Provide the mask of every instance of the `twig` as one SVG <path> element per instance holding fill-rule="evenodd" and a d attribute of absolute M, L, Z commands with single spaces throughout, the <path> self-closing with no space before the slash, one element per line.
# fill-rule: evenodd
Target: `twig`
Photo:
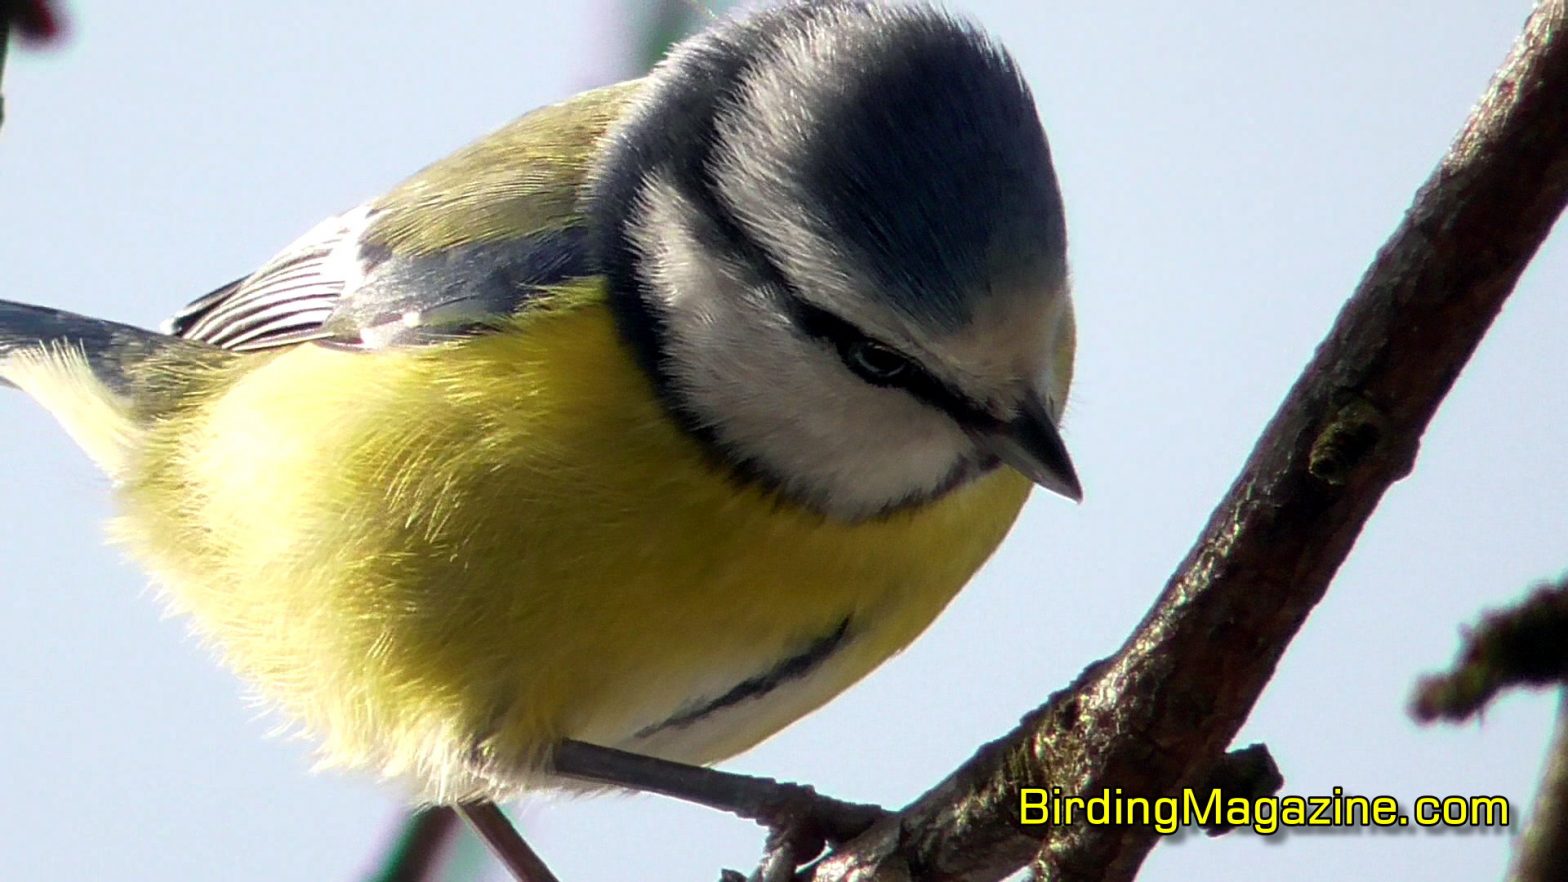
<path fill-rule="evenodd" d="M 511 874 L 515 882 L 560 882 L 555 875 L 519 834 L 511 822 L 494 802 L 484 801 L 460 805 L 457 810 L 489 847 L 494 855 Z"/>
<path fill-rule="evenodd" d="M 1474 630 L 1466 634 L 1460 662 L 1452 671 L 1424 678 L 1417 688 L 1410 711 L 1420 721 L 1466 719 L 1478 711 L 1499 691 L 1513 685 L 1543 685 L 1568 679 L 1568 578 L 1558 584 L 1539 587 L 1526 601 L 1513 608 L 1488 613 Z"/>
<path fill-rule="evenodd" d="M 1523 602 L 1514 607 L 1489 613 L 1466 635 L 1460 662 L 1449 672 L 1424 678 L 1417 688 L 1410 711 L 1420 721 L 1467 719 L 1480 711 L 1499 691 L 1511 686 L 1568 683 L 1568 576 L 1558 583 L 1540 586 Z M 1559 720 L 1527 832 L 1519 839 L 1509 882 L 1553 882 L 1568 878 L 1568 688 L 1561 689 Z"/>
<path fill-rule="evenodd" d="M 1528 827 L 1516 846 L 1515 862 L 1510 872 L 1509 882 L 1556 882 L 1568 878 L 1568 688 L 1561 691 L 1557 730 L 1550 751 L 1543 780 L 1537 795 Z"/>
<path fill-rule="evenodd" d="M 1568 200 L 1568 45 L 1560 35 L 1568 19 L 1564 0 L 1548 0 L 1537 7 L 1513 51 L 1456 141 L 1370 269 L 1260 440 L 1237 480 L 1154 607 L 1115 657 L 1096 666 L 906 809 L 816 865 L 810 879 L 994 880 L 1035 858 L 1034 869 L 1044 880 L 1131 880 L 1157 837 L 1151 829 L 1081 825 L 1021 828 L 1015 824 L 1019 787 L 1054 787 L 1080 795 L 1120 786 L 1127 794 L 1166 795 L 1201 782 L 1246 718 L 1288 644 L 1326 588 L 1386 489 L 1412 469 L 1420 435 Z"/>
<path fill-rule="evenodd" d="M 1283 786 L 1284 778 L 1265 744 L 1254 744 L 1226 754 L 1211 772 L 1198 794 L 1200 802 L 1204 802 L 1210 792 L 1219 791 L 1227 798 L 1236 797 L 1254 799 L 1273 795 Z M 1211 837 L 1220 836 L 1234 829 L 1234 825 L 1222 816 L 1203 829 Z"/>
<path fill-rule="evenodd" d="M 458 828 L 456 812 L 449 807 L 440 806 L 414 811 L 409 814 L 396 841 L 369 882 L 427 882 L 432 879 L 440 858 Z"/>

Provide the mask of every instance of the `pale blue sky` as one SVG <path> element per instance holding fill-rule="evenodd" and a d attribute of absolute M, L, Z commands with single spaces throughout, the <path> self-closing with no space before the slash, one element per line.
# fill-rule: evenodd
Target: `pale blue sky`
<path fill-rule="evenodd" d="M 729 767 L 811 782 L 830 794 L 896 805 L 912 797 L 1122 639 L 1143 613 L 1229 483 L 1268 416 L 1485 84 L 1530 9 L 1525 0 L 1402 0 L 1300 4 L 954 0 L 1012 47 L 1034 87 L 1066 193 L 1082 352 L 1067 433 L 1088 493 L 1082 507 L 1038 497 L 996 559 L 920 642 L 862 685 Z M 621 47 L 616 3 L 496 2 L 77 2 L 66 50 L 15 55 L 5 80 L 9 116 L 0 139 L 0 295 L 145 324 L 251 268 L 303 230 L 523 111 L 603 80 Z M 355 880 L 386 835 L 399 795 L 365 779 L 310 772 L 309 745 L 268 735 L 238 683 L 157 609 L 140 574 L 103 546 L 97 524 L 109 510 L 105 482 L 41 411 L 13 392 L 0 404 L 0 842 L 0 878 L 22 880 Z M 1568 250 L 1548 244 L 1433 426 L 1414 475 L 1394 488 L 1271 684 L 1242 738 L 1269 742 L 1294 793 L 1440 794 L 1501 793 L 1525 808 L 1548 732 L 1553 702 L 1545 694 L 1506 698 L 1477 726 L 1420 730 L 1403 713 L 1412 680 L 1452 657 L 1458 625 L 1568 566 L 1568 391 Z M 748 823 L 640 796 L 534 803 L 522 813 L 531 837 L 564 880 L 709 880 L 722 865 L 750 867 L 762 838 Z M 1180 838 L 1155 850 L 1144 880 L 1499 879 L 1510 843 L 1506 835 L 1412 832 Z"/>

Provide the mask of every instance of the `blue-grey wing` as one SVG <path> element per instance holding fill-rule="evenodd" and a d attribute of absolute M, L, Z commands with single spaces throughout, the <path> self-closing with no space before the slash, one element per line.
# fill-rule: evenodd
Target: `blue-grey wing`
<path fill-rule="evenodd" d="M 432 343 L 483 332 L 520 310 L 543 289 L 594 272 L 586 229 L 571 226 L 515 238 L 469 243 L 430 253 L 399 254 L 370 238 L 377 209 L 363 206 L 319 224 L 251 275 L 197 299 L 163 325 L 164 332 L 238 351 L 252 351 L 316 341 L 343 347 L 368 349 Z"/>
<path fill-rule="evenodd" d="M 252 274 L 220 288 L 189 304 L 160 328 L 166 333 L 240 351 L 286 345 L 331 336 L 324 326 L 346 291 L 351 291 L 361 283 L 357 244 L 367 225 L 369 208 L 360 208 L 329 219 L 313 228 Z"/>

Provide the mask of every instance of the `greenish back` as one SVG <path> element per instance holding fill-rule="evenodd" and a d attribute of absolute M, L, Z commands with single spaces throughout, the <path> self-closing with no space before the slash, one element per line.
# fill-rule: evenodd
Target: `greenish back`
<path fill-rule="evenodd" d="M 598 89 L 534 111 L 419 172 L 374 203 L 377 214 L 365 238 L 404 255 L 429 253 L 460 246 L 534 235 L 566 228 L 581 216 L 580 200 L 600 139 L 628 105 L 643 83 L 639 79 Z"/>

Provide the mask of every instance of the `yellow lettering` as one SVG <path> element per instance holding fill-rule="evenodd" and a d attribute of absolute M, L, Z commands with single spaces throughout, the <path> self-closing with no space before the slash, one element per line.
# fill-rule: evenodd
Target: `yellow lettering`
<path fill-rule="evenodd" d="M 1281 820 L 1287 827 L 1303 826 L 1306 822 L 1306 801 L 1298 795 L 1287 795 L 1279 800 Z"/>
<path fill-rule="evenodd" d="M 1171 835 L 1179 829 L 1180 804 L 1177 799 L 1170 797 L 1164 797 L 1156 800 L 1154 804 L 1155 814 L 1155 830 L 1164 835 Z"/>
<path fill-rule="evenodd" d="M 1497 796 L 1477 796 L 1470 799 L 1472 824 L 1483 824 L 1487 826 L 1507 826 L 1509 822 L 1509 803 L 1505 797 Z M 1484 820 L 1479 819 L 1484 816 Z"/>
<path fill-rule="evenodd" d="M 1139 824 L 1147 827 L 1151 822 L 1151 809 L 1150 800 L 1145 797 L 1128 797 L 1124 803 L 1119 803 L 1119 809 L 1121 805 L 1125 805 L 1126 809 L 1125 817 L 1117 819 L 1119 823 L 1128 824 Z M 1141 808 L 1141 820 L 1138 819 L 1140 814 L 1137 810 Z"/>
<path fill-rule="evenodd" d="M 1330 807 L 1331 798 L 1324 796 L 1308 797 L 1308 804 L 1313 808 L 1307 819 L 1307 826 L 1332 826 L 1333 822 L 1330 818 L 1323 817 Z"/>
<path fill-rule="evenodd" d="M 1070 825 L 1074 823 L 1074 809 L 1083 810 L 1086 806 L 1086 801 L 1083 797 L 1073 796 L 1064 799 L 1062 805 L 1064 812 L 1064 816 L 1057 819 L 1059 824 Z"/>
<path fill-rule="evenodd" d="M 1396 799 L 1391 796 L 1382 795 L 1375 797 L 1372 801 L 1372 823 L 1378 826 L 1397 826 L 1399 815 L 1399 807 Z"/>
<path fill-rule="evenodd" d="M 1254 807 L 1255 817 L 1253 828 L 1256 833 L 1266 836 L 1277 832 L 1279 825 L 1279 800 L 1271 797 L 1264 797 L 1257 799 Z"/>
<path fill-rule="evenodd" d="M 1364 796 L 1356 795 L 1343 798 L 1346 809 L 1345 816 L 1339 821 L 1339 825 L 1358 825 L 1365 826 L 1369 823 L 1370 813 L 1370 800 Z M 1355 819 L 1359 816 L 1359 821 Z"/>
<path fill-rule="evenodd" d="M 1249 800 L 1243 797 L 1232 797 L 1226 801 L 1225 821 L 1233 827 L 1251 826 L 1251 804 Z"/>
<path fill-rule="evenodd" d="M 1023 788 L 1020 792 L 1020 823 L 1026 825 L 1042 824 L 1047 822 L 1049 817 L 1047 810 L 1047 791 L 1042 788 Z"/>
<path fill-rule="evenodd" d="M 1199 807 L 1197 793 L 1189 788 L 1183 792 L 1183 821 L 1185 825 L 1211 826 L 1219 822 L 1221 813 L 1220 804 L 1221 795 L 1218 789 L 1209 792 L 1206 802 Z"/>
<path fill-rule="evenodd" d="M 1111 821 L 1111 802 L 1109 789 L 1103 789 L 1099 795 L 1087 799 L 1087 808 L 1086 821 L 1092 825 L 1109 825 Z"/>

